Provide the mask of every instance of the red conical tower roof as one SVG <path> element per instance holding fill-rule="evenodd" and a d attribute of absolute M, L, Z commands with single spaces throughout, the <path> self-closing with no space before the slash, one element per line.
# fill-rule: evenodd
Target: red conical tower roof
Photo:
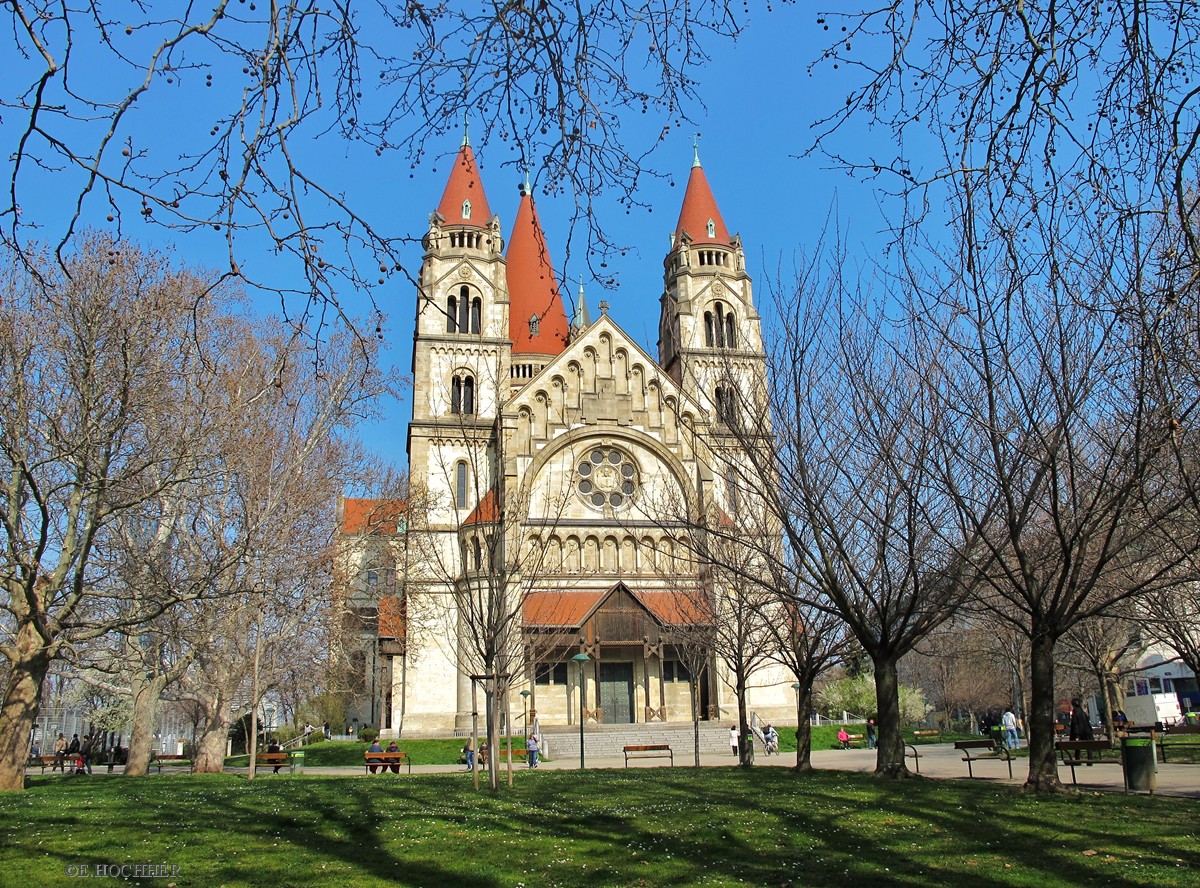
<path fill-rule="evenodd" d="M 513 354 L 558 355 L 564 350 L 568 341 L 568 321 L 543 233 L 532 199 L 526 188 L 523 192 L 508 246 L 506 258 L 510 308 L 509 323 Z M 536 332 L 532 330 L 530 320 L 537 317 Z"/>
<path fill-rule="evenodd" d="M 700 163 L 697 151 L 687 185 L 676 231 L 676 242 L 685 231 L 693 243 L 730 245 L 732 240 L 722 218 Z M 711 236 L 709 232 L 709 221 L 713 223 Z"/>
<path fill-rule="evenodd" d="M 438 212 L 448 225 L 470 225 L 484 228 L 492 217 L 478 172 L 478 168 L 468 138 L 464 135 L 463 141 L 452 168 L 448 182 L 438 207 Z M 469 215 L 463 212 L 469 207 Z"/>

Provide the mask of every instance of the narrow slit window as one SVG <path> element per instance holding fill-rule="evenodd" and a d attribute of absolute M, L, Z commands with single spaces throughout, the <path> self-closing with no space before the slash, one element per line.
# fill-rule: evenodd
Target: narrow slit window
<path fill-rule="evenodd" d="M 455 480 L 455 504 L 457 508 L 466 508 L 467 502 L 467 466 L 465 462 L 461 461 L 456 465 Z"/>

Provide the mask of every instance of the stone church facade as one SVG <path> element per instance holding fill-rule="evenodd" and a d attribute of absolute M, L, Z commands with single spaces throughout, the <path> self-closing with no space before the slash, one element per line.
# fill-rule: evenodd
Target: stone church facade
<path fill-rule="evenodd" d="M 765 391 L 767 363 L 741 240 L 727 230 L 697 155 L 663 269 L 658 355 L 652 357 L 624 332 L 602 302 L 594 320 L 581 294 L 569 320 L 530 188 L 523 189 L 507 244 L 487 200 L 471 146 L 465 136 L 441 201 L 430 219 L 415 302 L 412 415 L 407 434 L 410 488 L 407 501 L 343 499 L 340 542 L 349 618 L 361 636 L 355 668 L 363 676 L 356 718 L 389 736 L 463 730 L 482 704 L 482 687 L 500 674 L 518 718 L 533 710 L 541 724 L 688 722 L 694 681 L 701 717 L 736 720 L 736 704 L 719 657 L 696 647 L 718 589 L 696 539 L 705 524 L 749 507 L 724 466 L 737 459 L 736 443 L 726 424 L 736 393 Z M 791 673 L 769 664 L 755 672 L 749 692 L 750 709 L 767 721 L 795 721 Z"/>

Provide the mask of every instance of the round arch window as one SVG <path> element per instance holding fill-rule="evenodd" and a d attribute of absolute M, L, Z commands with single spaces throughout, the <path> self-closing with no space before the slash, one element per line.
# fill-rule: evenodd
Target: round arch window
<path fill-rule="evenodd" d="M 602 446 L 593 448 L 584 455 L 577 464 L 576 490 L 584 502 L 597 509 L 609 508 L 616 509 L 624 508 L 630 504 L 638 486 L 638 470 L 631 457 L 613 447 Z"/>

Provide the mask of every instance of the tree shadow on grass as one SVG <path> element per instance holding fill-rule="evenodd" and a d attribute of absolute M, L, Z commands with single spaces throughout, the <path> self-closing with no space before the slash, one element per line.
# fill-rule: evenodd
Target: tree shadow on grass
<path fill-rule="evenodd" d="M 1049 799 L 1022 795 L 1015 787 L 947 781 L 893 781 L 829 771 L 798 777 L 778 768 L 524 773 L 511 791 L 474 793 L 466 775 L 266 778 L 252 782 L 222 776 L 173 779 L 167 792 L 160 781 L 125 781 L 93 794 L 86 783 L 51 787 L 20 813 L 30 812 L 21 829 L 3 832 L 21 843 L 12 859 L 46 859 L 59 868 L 72 861 L 126 859 L 172 862 L 172 855 L 191 854 L 181 885 L 234 884 L 311 885 L 369 883 L 408 885 L 590 885 L 793 884 L 1008 885 L 1113 885 L 1130 888 L 1159 881 L 1182 885 L 1200 866 L 1194 827 L 1200 807 L 1193 801 L 1086 795 Z M 100 818 L 120 818 L 122 829 L 107 828 Z"/>
<path fill-rule="evenodd" d="M 810 865 L 805 875 L 833 880 L 868 878 L 936 884 L 935 879 L 957 884 L 968 877 L 972 886 L 1025 884 L 1031 875 L 1049 884 L 1141 886 L 1147 884 L 1146 866 L 1177 872 L 1200 869 L 1195 836 L 1186 824 L 1191 818 L 1163 817 L 1161 806 L 1151 806 L 1160 828 L 1140 826 L 1113 834 L 1112 806 L 1132 801 L 1135 811 L 1145 800 L 1120 797 L 1043 799 L 1027 797 L 1010 787 L 966 786 L 938 781 L 886 781 L 866 775 L 788 778 L 766 774 L 754 776 L 762 802 L 756 816 L 777 819 L 790 835 L 807 837 Z M 697 793 L 697 804 L 718 806 L 728 794 L 711 785 Z M 1017 871 L 1012 879 L 1002 871 L 1007 863 Z M 1163 842 L 1169 837 L 1176 839 L 1172 851 Z M 1121 870 L 1133 862 L 1141 872 Z M 1088 807 L 1100 809 L 1097 815 L 1088 816 Z M 1125 823 L 1139 822 L 1136 815 Z"/>

